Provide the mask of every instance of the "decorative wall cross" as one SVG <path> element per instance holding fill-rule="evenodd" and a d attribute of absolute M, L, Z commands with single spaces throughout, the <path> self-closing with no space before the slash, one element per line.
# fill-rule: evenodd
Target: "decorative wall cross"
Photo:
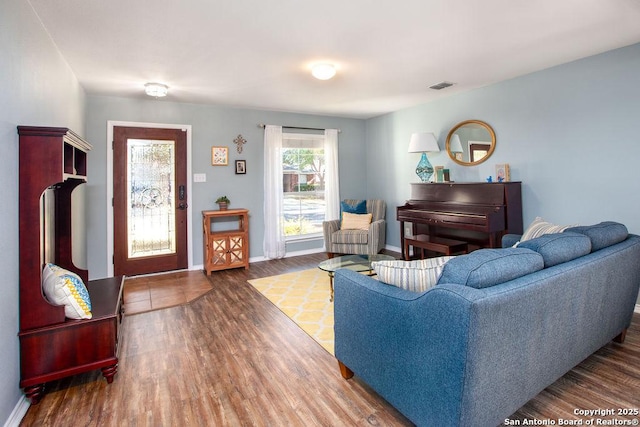
<path fill-rule="evenodd" d="M 237 145 L 237 151 L 238 153 L 242 153 L 243 149 L 243 145 L 247 142 L 246 139 L 243 138 L 241 134 L 239 134 L 234 140 L 233 142 Z"/>

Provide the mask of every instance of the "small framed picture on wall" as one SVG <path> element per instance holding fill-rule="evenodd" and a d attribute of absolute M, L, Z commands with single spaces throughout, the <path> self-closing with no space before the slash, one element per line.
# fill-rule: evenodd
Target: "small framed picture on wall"
<path fill-rule="evenodd" d="M 236 160 L 235 163 L 235 173 L 238 174 L 246 174 L 246 160 Z"/>
<path fill-rule="evenodd" d="M 212 166 L 224 166 L 228 165 L 228 147 L 216 146 L 212 146 Z"/>

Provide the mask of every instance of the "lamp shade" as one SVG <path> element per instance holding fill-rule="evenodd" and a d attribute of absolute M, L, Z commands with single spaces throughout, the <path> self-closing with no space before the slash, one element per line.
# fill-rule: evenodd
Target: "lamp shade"
<path fill-rule="evenodd" d="M 450 152 L 455 153 L 462 153 L 463 151 L 460 139 L 458 135 L 457 134 L 453 134 L 450 140 L 450 147 L 449 145 Z"/>
<path fill-rule="evenodd" d="M 411 136 L 408 152 L 412 153 L 427 152 L 438 152 L 440 151 L 437 140 L 434 134 L 430 132 L 422 132 L 420 133 L 413 133 Z"/>

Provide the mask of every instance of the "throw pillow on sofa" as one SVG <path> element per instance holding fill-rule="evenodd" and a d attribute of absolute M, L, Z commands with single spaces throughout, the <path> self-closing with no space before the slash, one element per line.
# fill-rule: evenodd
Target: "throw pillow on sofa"
<path fill-rule="evenodd" d="M 543 258 L 540 254 L 529 249 L 521 248 L 506 248 L 502 249 L 480 249 L 465 255 L 458 256 L 446 263 L 438 283 L 447 283 L 464 285 L 480 289 L 488 287 L 524 276 L 544 268 Z"/>
<path fill-rule="evenodd" d="M 48 301 L 56 305 L 64 305 L 65 317 L 72 319 L 92 319 L 91 304 L 89 294 L 81 278 L 76 274 L 51 263 L 47 263 L 43 269 L 42 282 L 42 289 Z"/>
<path fill-rule="evenodd" d="M 421 260 L 406 261 L 400 260 L 372 262 L 372 268 L 374 268 L 380 281 L 390 285 L 393 285 L 414 292 L 423 292 L 436 285 L 446 263 L 455 256 L 444 256 L 440 257 Z"/>
<path fill-rule="evenodd" d="M 564 231 L 570 227 L 575 227 L 575 224 L 571 225 L 557 225 L 546 221 L 541 217 L 536 217 L 533 222 L 529 225 L 522 235 L 519 241 L 512 246 L 517 248 L 521 241 L 522 242 L 536 238 L 541 236 L 545 234 L 560 233 Z"/>

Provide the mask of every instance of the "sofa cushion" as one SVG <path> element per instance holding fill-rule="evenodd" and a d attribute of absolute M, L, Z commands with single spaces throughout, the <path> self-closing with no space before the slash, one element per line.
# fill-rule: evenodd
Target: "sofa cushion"
<path fill-rule="evenodd" d="M 375 270 L 380 281 L 392 285 L 414 292 L 423 292 L 436 285 L 445 265 L 454 256 L 444 256 L 441 257 L 410 261 L 396 260 L 372 262 L 372 266 Z"/>
<path fill-rule="evenodd" d="M 520 241 L 521 235 L 517 234 L 506 234 L 502 236 L 501 243 L 501 247 L 505 248 L 508 247 L 516 247 L 519 245 Z"/>
<path fill-rule="evenodd" d="M 591 240 L 592 252 L 612 245 L 624 241 L 628 235 L 628 231 L 625 225 L 617 222 L 610 221 L 606 221 L 594 225 L 573 227 L 566 230 L 569 231 L 583 234 L 589 237 Z"/>
<path fill-rule="evenodd" d="M 372 218 L 372 214 L 356 214 L 345 212 L 343 214 L 340 228 L 343 230 L 368 230 L 370 226 Z"/>
<path fill-rule="evenodd" d="M 42 290 L 48 301 L 56 305 L 64 305 L 65 317 L 72 319 L 92 319 L 91 304 L 89 294 L 81 278 L 76 274 L 51 263 L 47 263 L 43 269 L 42 278 Z"/>
<path fill-rule="evenodd" d="M 480 249 L 469 254 L 455 257 L 446 263 L 438 283 L 448 283 L 464 285 L 480 289 L 508 281 L 534 272 L 544 268 L 544 262 L 542 256 L 538 253 L 529 249 L 521 248 L 506 248 L 504 249 Z"/>
<path fill-rule="evenodd" d="M 523 248 L 530 249 L 542 255 L 545 268 L 572 260 L 579 257 L 589 254 L 591 251 L 591 240 L 586 236 L 582 234 L 564 231 L 563 233 L 547 234 L 541 236 L 530 240 L 524 241 L 519 244 L 518 248 Z"/>
<path fill-rule="evenodd" d="M 536 217 L 534 220 L 524 232 L 520 239 L 520 243 L 540 236 L 546 234 L 559 233 L 565 230 L 570 227 L 574 227 L 576 225 L 558 225 L 550 223 L 546 221 L 540 217 Z M 520 244 L 517 242 L 516 246 Z"/>

